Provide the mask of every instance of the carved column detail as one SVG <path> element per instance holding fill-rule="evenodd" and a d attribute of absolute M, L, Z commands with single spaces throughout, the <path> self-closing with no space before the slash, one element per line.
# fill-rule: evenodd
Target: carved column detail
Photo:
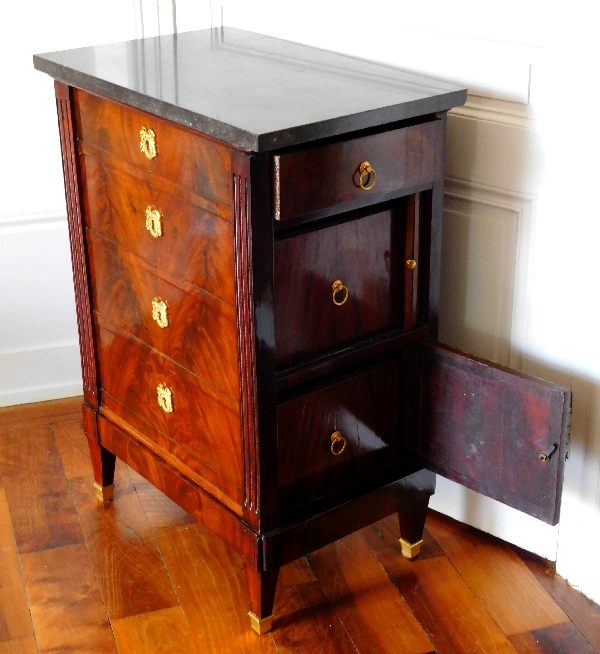
<path fill-rule="evenodd" d="M 258 479 L 258 444 L 256 359 L 252 267 L 252 235 L 250 215 L 250 192 L 248 176 L 248 170 L 237 170 L 233 169 L 233 185 L 235 244 L 236 290 L 240 384 L 240 399 L 244 468 L 244 507 L 256 514 L 259 510 Z M 234 165 L 240 159 L 234 157 Z"/>
<path fill-rule="evenodd" d="M 74 283 L 84 391 L 85 400 L 96 409 L 98 405 L 98 384 L 94 345 L 94 334 L 90 300 L 89 284 L 86 261 L 83 218 L 82 218 L 75 135 L 71 88 L 59 82 L 55 82 L 55 89 L 61 145 L 67 211 Z"/>

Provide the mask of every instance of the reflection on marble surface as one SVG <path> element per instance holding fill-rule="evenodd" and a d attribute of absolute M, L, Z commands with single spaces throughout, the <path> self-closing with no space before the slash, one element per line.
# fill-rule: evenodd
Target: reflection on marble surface
<path fill-rule="evenodd" d="M 217 28 L 45 54 L 34 56 L 35 67 L 58 79 L 205 131 L 238 146 L 259 150 L 294 144 L 387 122 L 445 110 L 466 100 L 466 91 L 448 83 L 422 77 L 378 64 L 232 28 Z"/>

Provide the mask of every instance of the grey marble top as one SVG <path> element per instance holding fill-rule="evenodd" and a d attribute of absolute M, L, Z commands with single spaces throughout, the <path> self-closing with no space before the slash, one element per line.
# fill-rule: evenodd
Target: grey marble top
<path fill-rule="evenodd" d="M 447 83 L 378 64 L 246 31 L 226 27 L 34 55 L 34 67 L 66 83 L 124 103 L 209 134 L 242 149 L 261 152 L 450 109 L 466 102 L 466 89 Z"/>

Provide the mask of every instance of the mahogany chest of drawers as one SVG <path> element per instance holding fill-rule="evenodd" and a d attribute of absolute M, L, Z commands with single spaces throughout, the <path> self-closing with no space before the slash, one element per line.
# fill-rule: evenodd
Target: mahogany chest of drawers
<path fill-rule="evenodd" d="M 115 457 L 120 457 L 227 542 L 244 558 L 252 627 L 260 633 L 269 629 L 278 571 L 282 565 L 391 513 L 399 513 L 402 552 L 408 559 L 418 554 L 428 502 L 437 472 L 546 521 L 557 522 L 571 397 L 567 390 L 446 348 L 436 342 L 438 306 L 446 112 L 466 100 L 466 90 L 374 64 L 228 28 L 35 56 L 35 67 L 54 76 L 62 147 L 84 385 L 83 414 L 100 500 L 111 499 Z"/>

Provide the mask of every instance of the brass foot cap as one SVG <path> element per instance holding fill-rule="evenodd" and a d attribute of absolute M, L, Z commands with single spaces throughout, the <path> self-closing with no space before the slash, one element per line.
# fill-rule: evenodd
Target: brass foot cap
<path fill-rule="evenodd" d="M 251 610 L 248 614 L 250 618 L 251 627 L 257 634 L 261 635 L 271 630 L 273 616 L 271 615 L 264 618 L 260 618 L 254 613 Z"/>
<path fill-rule="evenodd" d="M 94 489 L 95 487 L 97 497 L 100 502 L 104 502 L 108 501 L 113 500 L 114 494 L 114 484 L 102 487 L 101 485 L 94 481 Z"/>
<path fill-rule="evenodd" d="M 420 552 L 423 541 L 422 539 L 412 544 L 401 538 L 399 540 L 403 557 L 408 559 L 412 559 L 416 557 Z"/>

